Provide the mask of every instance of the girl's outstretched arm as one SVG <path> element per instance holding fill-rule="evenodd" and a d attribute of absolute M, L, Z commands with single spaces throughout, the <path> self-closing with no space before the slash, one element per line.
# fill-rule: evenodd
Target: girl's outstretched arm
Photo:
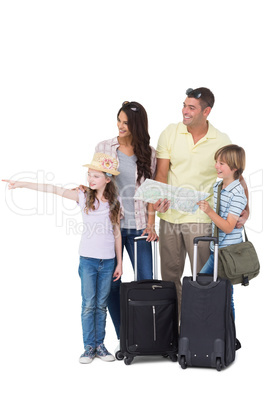
<path fill-rule="evenodd" d="M 49 184 L 35 183 L 19 181 L 5 180 L 1 180 L 8 183 L 9 183 L 8 188 L 14 190 L 12 189 L 21 188 L 25 188 L 37 191 L 51 193 L 76 201 L 78 201 L 78 192 L 75 190 L 71 190 L 56 186 Z"/>

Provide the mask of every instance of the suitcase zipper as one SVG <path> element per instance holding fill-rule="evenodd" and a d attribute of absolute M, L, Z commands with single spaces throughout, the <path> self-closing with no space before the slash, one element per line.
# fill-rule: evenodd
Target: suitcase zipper
<path fill-rule="evenodd" d="M 153 323 L 154 337 L 154 341 L 156 341 L 156 326 L 155 311 L 155 306 L 152 306 L 153 316 Z"/>
<path fill-rule="evenodd" d="M 155 305 L 152 305 L 152 301 L 150 300 L 145 300 L 147 301 L 141 300 L 136 300 L 128 299 L 128 302 L 130 306 L 142 306 L 140 307 L 146 306 L 150 306 L 152 307 L 153 327 L 153 338 L 154 342 L 157 341 L 157 337 L 156 320 L 156 310 Z M 157 304 L 158 305 L 167 305 L 175 301 L 167 299 L 165 300 L 158 300 L 153 302 Z"/>
<path fill-rule="evenodd" d="M 157 306 L 166 306 L 175 304 L 175 300 L 171 299 L 155 300 L 154 301 L 150 300 L 133 300 L 129 298 L 127 299 L 128 303 L 128 307 L 132 306 L 132 309 L 136 307 L 134 306 L 141 307 L 146 307 L 150 309 L 148 310 L 147 311 L 147 317 L 149 320 L 149 311 L 152 318 L 151 329 L 150 333 L 151 333 L 150 337 L 151 341 L 149 342 L 158 342 L 157 327 L 157 315 L 158 313 L 156 309 Z M 131 323 L 133 324 L 133 310 L 131 310 L 130 309 L 129 318 L 132 317 L 132 319 Z M 129 323 L 129 331 L 131 327 L 131 331 L 133 339 L 133 344 L 135 343 L 134 341 L 134 337 L 133 333 L 132 333 L 134 329 L 130 326 L 130 321 Z M 137 348 L 142 347 L 140 346 L 136 345 Z M 172 342 L 169 344 L 172 345 Z M 161 342 L 160 338 L 159 341 Z M 155 346 L 156 348 L 156 343 Z"/>

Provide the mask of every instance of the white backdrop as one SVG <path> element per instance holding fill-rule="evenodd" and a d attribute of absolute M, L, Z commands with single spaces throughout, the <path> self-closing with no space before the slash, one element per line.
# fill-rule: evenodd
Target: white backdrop
<path fill-rule="evenodd" d="M 231 397 L 248 398 L 258 396 L 265 390 L 261 376 L 266 366 L 266 332 L 264 327 L 267 280 L 265 264 L 265 185 L 266 181 L 264 143 L 267 132 L 267 31 L 265 0 L 185 1 L 120 1 L 74 1 L 66 0 L 26 1 L 5 0 L 0 4 L 1 156 L 1 178 L 16 178 L 53 183 L 71 188 L 85 181 L 85 171 L 81 164 L 89 162 L 97 142 L 117 135 L 116 114 L 123 100 L 134 100 L 143 104 L 148 112 L 151 143 L 154 147 L 162 130 L 170 123 L 181 120 L 181 109 L 187 87 L 207 86 L 215 93 L 216 102 L 210 117 L 212 124 L 229 135 L 233 142 L 245 147 L 247 155 L 246 179 L 249 188 L 251 216 L 247 223 L 248 235 L 258 250 L 262 268 L 261 275 L 247 287 L 235 286 L 235 296 L 237 335 L 242 344 L 235 363 L 225 371 L 195 369 L 181 370 L 178 364 L 159 358 L 135 360 L 128 368 L 123 362 L 105 363 L 97 359 L 90 365 L 80 365 L 77 360 L 83 349 L 80 319 L 80 281 L 77 275 L 80 213 L 72 202 L 25 190 L 8 191 L 5 184 L 1 183 L 1 279 L 0 283 L 1 323 L 0 362 L 2 373 L 1 399 L 7 402 L 25 398 L 29 401 L 50 401 L 116 397 L 122 399 L 136 400 L 142 387 L 142 396 L 161 401 L 165 398 L 196 397 L 200 401 L 224 400 Z M 106 344 L 112 352 L 117 343 L 113 327 L 108 316 Z M 132 274 L 127 257 L 124 264 L 124 280 L 131 280 Z M 188 263 L 184 274 L 191 274 Z"/>

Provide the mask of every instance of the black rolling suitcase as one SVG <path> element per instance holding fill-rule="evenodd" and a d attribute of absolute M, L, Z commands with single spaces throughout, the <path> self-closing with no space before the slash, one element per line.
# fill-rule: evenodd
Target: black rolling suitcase
<path fill-rule="evenodd" d="M 184 277 L 182 291 L 181 319 L 180 326 L 179 348 L 178 359 L 180 366 L 185 369 L 187 366 L 206 367 L 211 367 L 215 368 L 219 371 L 234 361 L 237 347 L 236 334 L 234 320 L 231 305 L 231 296 L 232 292 L 230 280 L 217 278 L 218 264 L 218 239 L 214 237 L 195 237 L 194 243 L 193 277 Z M 213 276 L 204 274 L 196 275 L 198 241 L 213 241 L 215 246 L 214 257 L 214 271 Z"/>
<path fill-rule="evenodd" d="M 121 283 L 120 292 L 121 325 L 120 330 L 120 349 L 116 354 L 116 358 L 120 360 L 124 359 L 125 364 L 130 365 L 135 356 L 154 355 L 158 355 L 169 356 L 172 361 L 177 361 L 178 329 L 178 319 L 177 296 L 174 282 L 155 280 L 136 281 L 137 277 L 137 241 L 144 241 L 146 237 L 136 237 L 134 245 L 135 249 L 135 281 L 127 283 Z M 157 242 L 153 242 L 154 279 L 157 277 Z"/>

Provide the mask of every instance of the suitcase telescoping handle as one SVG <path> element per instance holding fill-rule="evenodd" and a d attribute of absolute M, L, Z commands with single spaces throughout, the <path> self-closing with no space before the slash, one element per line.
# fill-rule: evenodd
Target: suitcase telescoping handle
<path fill-rule="evenodd" d="M 137 242 L 140 241 L 144 241 L 149 237 L 147 236 L 139 236 L 134 238 L 134 280 L 137 281 L 137 274 L 138 270 L 137 265 Z M 157 246 L 157 240 L 151 242 L 153 245 L 153 277 L 154 279 L 158 279 L 158 269 Z"/>
<path fill-rule="evenodd" d="M 196 281 L 197 273 L 197 256 L 198 242 L 201 241 L 213 241 L 214 243 L 214 264 L 213 277 L 213 281 L 216 282 L 217 281 L 218 273 L 218 237 L 202 236 L 200 237 L 195 237 L 193 241 L 194 242 L 194 246 L 193 265 L 193 281 Z"/>

